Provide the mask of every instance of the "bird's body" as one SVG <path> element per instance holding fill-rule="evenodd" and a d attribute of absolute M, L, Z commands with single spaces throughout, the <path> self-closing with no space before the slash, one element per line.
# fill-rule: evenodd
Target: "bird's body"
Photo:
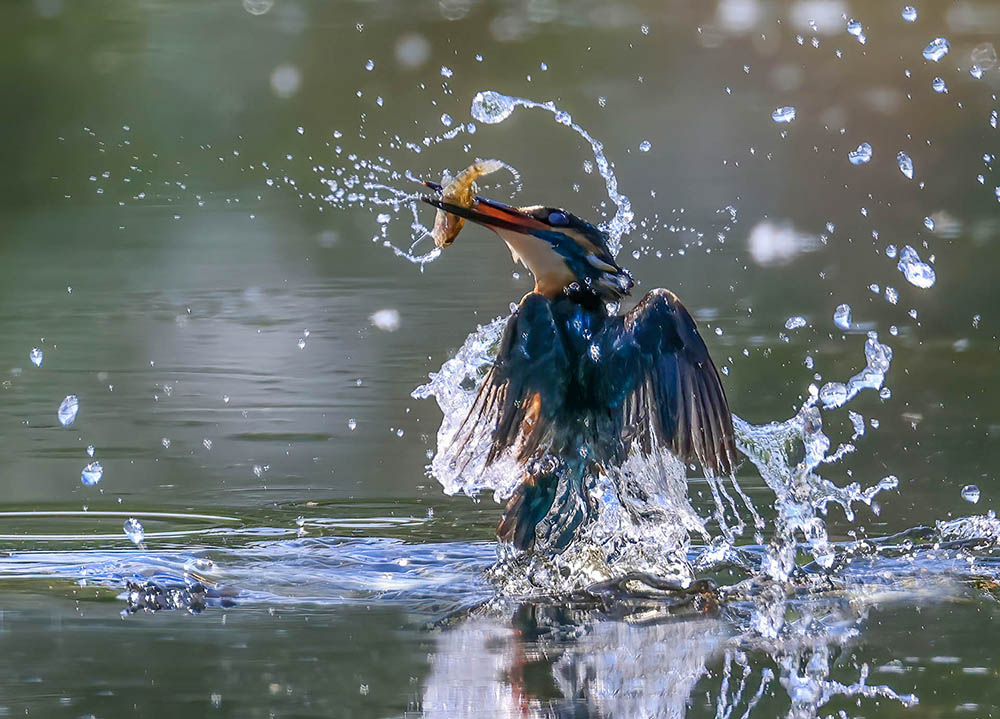
<path fill-rule="evenodd" d="M 674 294 L 664 289 L 652 290 L 626 315 L 609 312 L 632 289 L 632 277 L 613 261 L 602 230 L 558 208 L 514 208 L 480 197 L 468 208 L 426 198 L 429 203 L 494 229 L 507 244 L 515 260 L 523 262 L 536 278 L 534 291 L 525 296 L 509 319 L 494 362 L 457 437 L 459 460 L 474 449 L 471 441 L 482 422 L 491 427 L 487 464 L 511 452 L 525 475 L 511 498 L 497 532 L 500 539 L 521 550 L 541 546 L 556 552 L 566 547 L 582 524 L 600 508 L 594 507 L 586 491 L 593 475 L 621 466 L 632 451 L 646 454 L 666 448 L 683 460 L 697 460 L 711 474 L 731 474 L 735 460 L 732 422 L 721 380 L 692 318 Z"/>

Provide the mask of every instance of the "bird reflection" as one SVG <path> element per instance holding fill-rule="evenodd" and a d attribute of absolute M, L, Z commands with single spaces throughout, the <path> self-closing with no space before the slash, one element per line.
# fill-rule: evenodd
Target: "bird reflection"
<path fill-rule="evenodd" d="M 569 602 L 506 604 L 501 600 L 480 608 L 440 631 L 419 705 L 408 717 L 662 717 L 670 719 L 698 717 L 816 719 L 835 698 L 888 698 L 905 707 L 917 704 L 916 696 L 898 694 L 888 686 L 867 683 L 870 667 L 849 662 L 868 610 L 843 596 L 804 599 L 766 592 L 709 613 L 679 607 L 673 602 L 635 602 L 609 608 Z M 762 613 L 780 617 L 773 633 L 761 634 L 757 617 Z"/>
<path fill-rule="evenodd" d="M 721 620 L 702 616 L 682 622 L 651 609 L 649 618 L 636 614 L 634 621 L 595 621 L 593 613 L 557 605 L 527 604 L 515 609 L 509 624 L 491 615 L 474 616 L 442 633 L 431 661 L 431 672 L 426 683 L 419 717 L 684 717 L 696 683 L 707 673 L 707 664 L 718 656 L 728 632 Z"/>

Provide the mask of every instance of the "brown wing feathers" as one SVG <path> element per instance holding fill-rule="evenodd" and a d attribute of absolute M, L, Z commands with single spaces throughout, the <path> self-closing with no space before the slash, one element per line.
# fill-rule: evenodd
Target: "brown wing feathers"
<path fill-rule="evenodd" d="M 631 332 L 642 358 L 641 365 L 648 379 L 637 385 L 636 394 L 645 397 L 645 403 L 652 399 L 651 413 L 656 417 L 652 422 L 658 440 L 684 460 L 697 460 L 706 470 L 718 475 L 732 473 L 736 455 L 731 416 L 718 373 L 689 313 L 672 293 L 662 289 L 651 291 L 625 318 L 625 329 Z"/>

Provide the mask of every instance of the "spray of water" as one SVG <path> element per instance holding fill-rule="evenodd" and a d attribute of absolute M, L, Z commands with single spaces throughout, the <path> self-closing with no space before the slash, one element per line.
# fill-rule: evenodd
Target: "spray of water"
<path fill-rule="evenodd" d="M 519 97 L 509 96 L 490 90 L 477 92 L 472 102 L 471 113 L 474 118 L 481 122 L 489 124 L 497 124 L 509 118 L 517 107 L 542 109 L 552 113 L 557 123 L 571 128 L 590 144 L 599 173 L 604 180 L 609 199 L 615 204 L 617 209 L 615 215 L 601 227 L 609 234 L 609 246 L 613 254 L 617 255 L 622 245 L 622 237 L 634 228 L 634 216 L 629 198 L 618 191 L 618 184 L 612 165 L 604 153 L 603 144 L 594 138 L 583 128 L 574 122 L 570 113 L 560 109 L 551 101 L 539 102 Z"/>

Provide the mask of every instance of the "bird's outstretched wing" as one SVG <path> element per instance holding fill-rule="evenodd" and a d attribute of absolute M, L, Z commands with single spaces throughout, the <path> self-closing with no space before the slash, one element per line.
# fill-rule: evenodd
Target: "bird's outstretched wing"
<path fill-rule="evenodd" d="M 732 418 L 718 372 L 690 314 L 673 293 L 663 289 L 650 291 L 637 306 L 625 316 L 622 335 L 609 359 L 611 365 L 602 377 L 628 390 L 621 402 L 621 440 L 626 447 L 636 441 L 641 451 L 649 453 L 654 443 L 666 447 L 685 461 L 697 460 L 704 468 L 717 476 L 731 474 L 735 465 L 736 455 Z M 624 377 L 633 378 L 632 382 L 622 383 Z M 608 386 L 606 391 L 614 393 L 614 386 Z"/>
<path fill-rule="evenodd" d="M 492 440 L 486 463 L 492 462 L 509 448 L 517 445 L 517 459 L 522 462 L 530 458 L 551 439 L 558 418 L 565 404 L 567 388 L 572 376 L 570 359 L 563 336 L 553 316 L 551 301 L 540 294 L 528 294 L 508 321 L 498 349 L 496 360 L 481 386 L 477 398 L 455 440 L 466 445 L 474 435 L 476 425 L 492 427 Z M 462 446 L 458 454 L 462 456 L 469 447 Z"/>

